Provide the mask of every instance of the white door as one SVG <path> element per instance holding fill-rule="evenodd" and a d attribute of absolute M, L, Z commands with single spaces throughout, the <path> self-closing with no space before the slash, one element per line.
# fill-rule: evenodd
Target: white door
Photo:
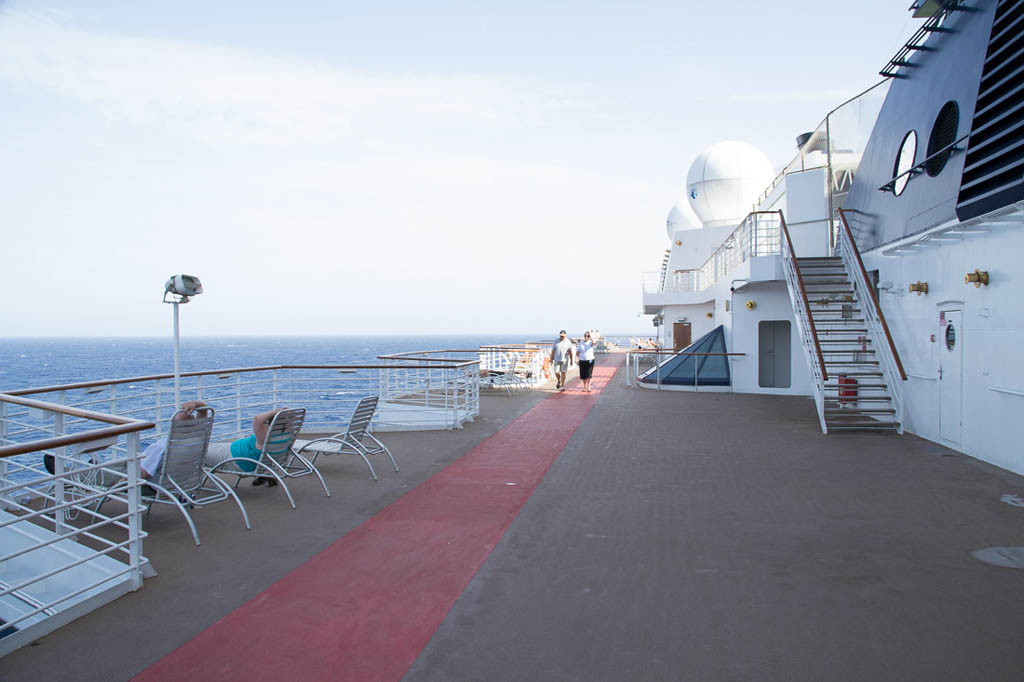
<path fill-rule="evenodd" d="M 939 356 L 939 389 L 940 395 L 939 428 L 940 438 L 958 446 L 962 444 L 962 352 L 964 337 L 961 310 L 940 311 Z"/>

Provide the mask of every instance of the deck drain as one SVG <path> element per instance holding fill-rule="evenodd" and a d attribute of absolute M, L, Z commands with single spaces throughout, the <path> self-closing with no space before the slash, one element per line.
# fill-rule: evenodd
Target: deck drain
<path fill-rule="evenodd" d="M 1007 504 L 1015 506 L 1024 507 L 1024 499 L 1017 495 L 1009 494 L 1005 494 L 1001 496 L 1000 501 Z"/>
<path fill-rule="evenodd" d="M 981 561 L 992 565 L 1010 568 L 1024 568 L 1024 547 L 1018 546 L 1013 547 L 993 547 L 977 550 L 970 553 L 973 557 Z"/>

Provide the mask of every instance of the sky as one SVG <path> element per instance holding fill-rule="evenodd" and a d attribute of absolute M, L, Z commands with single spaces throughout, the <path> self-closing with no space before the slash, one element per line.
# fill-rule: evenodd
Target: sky
<path fill-rule="evenodd" d="M 701 149 L 729 138 L 754 144 L 780 169 L 796 154 L 795 135 L 814 128 L 830 109 L 880 80 L 877 72 L 916 27 L 904 0 L 866 0 L 856 3 L 744 0 L 729 2 L 416 2 L 108 1 L 42 2 L 0 0 L 0 286 L 0 337 L 170 335 L 171 306 L 161 304 L 164 282 L 174 273 L 200 276 L 205 292 L 180 310 L 182 335 L 272 335 L 554 333 L 560 328 L 649 335 L 653 327 L 641 311 L 641 273 L 658 269 L 667 241 L 664 218 L 683 194 L 687 169 Z"/>

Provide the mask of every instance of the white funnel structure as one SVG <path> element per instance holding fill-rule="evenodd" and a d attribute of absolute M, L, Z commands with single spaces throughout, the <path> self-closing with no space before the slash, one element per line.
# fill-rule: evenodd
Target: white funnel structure
<path fill-rule="evenodd" d="M 750 212 L 753 204 L 760 194 L 770 183 L 774 176 L 772 165 L 766 156 L 752 145 L 736 141 L 723 141 L 710 146 L 695 159 L 687 174 L 687 197 L 692 208 L 704 227 L 718 227 L 737 224 Z"/>

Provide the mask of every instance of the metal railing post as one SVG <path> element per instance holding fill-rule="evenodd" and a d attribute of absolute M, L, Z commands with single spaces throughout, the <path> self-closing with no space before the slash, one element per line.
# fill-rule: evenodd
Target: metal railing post
<path fill-rule="evenodd" d="M 54 487 L 55 507 L 54 516 L 55 532 L 59 534 L 67 534 L 73 531 L 67 524 L 67 510 L 63 506 L 67 501 L 64 475 L 67 469 L 65 461 L 66 447 L 61 446 L 53 449 L 55 476 Z M 58 436 L 65 435 L 65 414 L 61 413 L 54 413 L 54 422 L 53 435 Z"/>
<path fill-rule="evenodd" d="M 142 555 L 141 518 L 141 505 L 139 483 L 139 436 L 138 431 L 126 434 L 127 478 L 127 496 L 129 516 L 128 526 L 130 579 L 134 591 L 142 587 L 141 559 Z"/>
<path fill-rule="evenodd" d="M 0 446 L 7 445 L 7 429 L 8 407 L 6 402 L 0 401 Z M 6 487 L 8 472 L 7 458 L 0 458 L 0 487 Z M 4 510 L 14 508 L 8 495 L 4 494 L 0 496 L 0 508 Z"/>

